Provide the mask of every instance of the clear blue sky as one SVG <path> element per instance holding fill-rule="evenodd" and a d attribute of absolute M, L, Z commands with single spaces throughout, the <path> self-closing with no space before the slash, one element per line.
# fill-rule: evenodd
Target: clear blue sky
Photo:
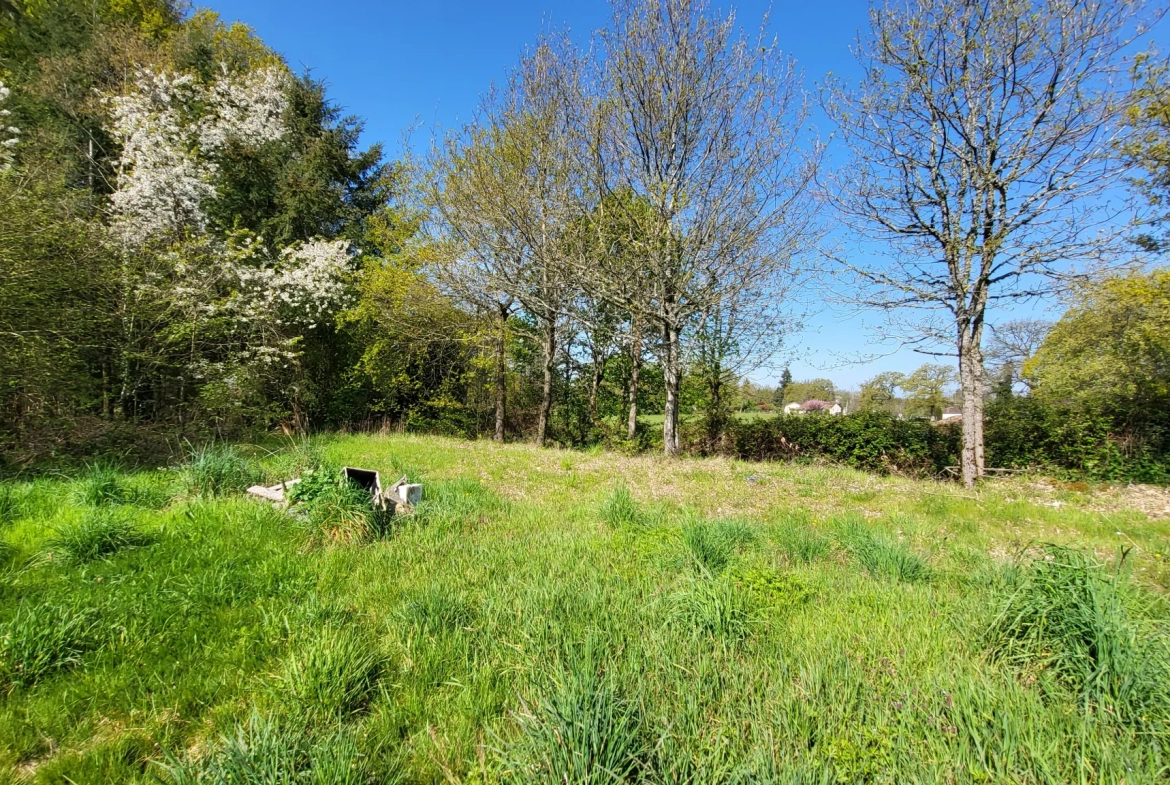
<path fill-rule="evenodd" d="M 499 81 L 543 28 L 567 27 L 582 41 L 609 19 L 607 0 L 427 0 L 379 2 L 372 0 L 214 0 L 206 5 L 228 21 L 243 20 L 297 70 L 307 70 L 327 83 L 331 99 L 366 122 L 365 142 L 382 141 L 388 154 L 395 155 L 408 128 L 421 123 L 415 141 L 424 144 L 435 124 L 449 127 L 471 116 L 483 91 Z M 777 1 L 743 0 L 730 5 L 713 0 L 715 6 L 735 8 L 740 25 L 754 32 L 770 8 L 769 29 L 805 72 L 806 89 L 813 90 L 829 71 L 849 79 L 858 72 L 850 49 L 867 20 L 866 0 Z M 883 351 L 869 344 L 865 324 L 881 318 L 877 313 L 860 318 L 825 310 L 810 319 L 807 330 L 792 340 L 791 370 L 796 379 L 824 376 L 849 389 L 882 370 L 908 371 L 930 359 L 905 350 L 865 363 L 844 363 L 843 356 Z M 771 382 L 773 374 L 763 371 L 751 375 L 759 382 Z M 827 139 L 830 129 L 823 126 L 818 132 Z"/>

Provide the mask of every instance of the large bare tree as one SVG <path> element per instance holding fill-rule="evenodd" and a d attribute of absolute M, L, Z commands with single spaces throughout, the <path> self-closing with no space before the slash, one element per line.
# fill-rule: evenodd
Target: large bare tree
<path fill-rule="evenodd" d="M 826 190 L 863 243 L 854 258 L 840 258 L 844 270 L 853 274 L 860 302 L 889 310 L 891 320 L 914 331 L 903 335 L 924 350 L 949 345 L 958 358 L 963 410 L 962 478 L 970 486 L 983 474 L 983 335 L 987 308 L 1004 299 L 1042 296 L 1077 263 L 1104 261 L 1120 221 L 1108 194 L 1121 172 L 1114 158 L 1120 90 L 1115 86 L 1129 37 L 1139 31 L 1140 0 L 905 0 L 872 8 L 870 35 L 856 47 L 864 75 L 855 89 L 830 80 L 821 98 L 851 156 Z M 902 321 L 894 312 L 912 314 Z"/>
<path fill-rule="evenodd" d="M 455 240 L 456 252 L 470 257 L 451 267 L 468 275 L 466 289 L 493 293 L 503 322 L 508 317 L 505 305 L 511 298 L 520 303 L 537 326 L 542 353 L 542 391 L 535 442 L 545 443 L 552 405 L 554 367 L 559 335 L 572 292 L 566 258 L 571 254 L 571 229 L 580 210 L 580 188 L 574 176 L 574 164 L 582 158 L 571 149 L 576 140 L 573 112 L 580 102 L 576 85 L 582 69 L 571 43 L 564 36 L 545 36 L 521 61 L 502 89 L 490 91 L 483 101 L 476 119 L 457 133 L 448 136 L 436 151 L 431 199 L 440 233 Z M 500 433 L 500 406 L 497 402 L 497 429 Z"/>
<path fill-rule="evenodd" d="M 813 212 L 808 198 L 816 157 L 797 144 L 808 111 L 795 66 L 764 33 L 748 37 L 737 29 L 733 15 L 715 15 L 704 0 L 613 0 L 613 23 L 600 35 L 595 51 L 596 99 L 583 132 L 598 198 L 596 212 L 623 210 L 620 221 L 602 217 L 602 227 L 627 226 L 633 254 L 603 254 L 578 265 L 586 284 L 627 311 L 638 324 L 661 332 L 660 359 L 665 378 L 664 447 L 667 455 L 678 454 L 679 395 L 686 328 L 718 306 L 726 312 L 746 294 L 767 290 L 810 243 Z"/>

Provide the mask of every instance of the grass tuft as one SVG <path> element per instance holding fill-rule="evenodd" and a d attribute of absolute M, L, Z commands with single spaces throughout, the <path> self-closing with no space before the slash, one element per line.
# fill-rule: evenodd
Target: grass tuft
<path fill-rule="evenodd" d="M 607 525 L 615 528 L 639 526 L 644 522 L 638 503 L 624 484 L 618 484 L 604 500 L 600 509 L 601 519 Z"/>
<path fill-rule="evenodd" d="M 183 759 L 170 758 L 157 764 L 163 781 L 178 785 L 201 785 L 205 783 L 244 785 L 358 785 L 369 781 L 369 771 L 352 732 L 341 730 L 323 738 L 315 738 L 305 731 L 253 711 L 246 725 L 239 725 L 233 734 L 222 737 L 211 751 L 201 756 L 188 756 Z"/>
<path fill-rule="evenodd" d="M 82 654 L 94 645 L 95 619 L 92 611 L 81 611 L 60 605 L 21 603 L 12 617 L 0 625 L 0 692 L 10 692 L 16 686 L 33 686 L 51 673 L 79 664 Z"/>
<path fill-rule="evenodd" d="M 931 577 L 929 565 L 919 556 L 902 544 L 884 534 L 876 532 L 858 520 L 849 518 L 838 524 L 837 535 L 840 543 L 871 575 L 891 578 L 899 581 L 911 583 L 926 581 Z"/>
<path fill-rule="evenodd" d="M 1090 556 L 1068 548 L 1047 546 L 1042 557 L 1012 575 L 987 635 L 993 656 L 1026 671 L 1048 672 L 1079 694 L 1085 703 L 1102 706 L 1127 722 L 1141 722 L 1156 717 L 1163 723 L 1170 722 L 1170 648 L 1150 615 L 1151 604 L 1115 570 L 1111 571 Z"/>
<path fill-rule="evenodd" d="M 682 540 L 695 563 L 708 576 L 720 573 L 727 565 L 736 551 L 754 540 L 756 536 L 750 526 L 739 520 L 726 520 L 708 521 L 698 518 L 692 518 L 683 524 L 680 532 Z"/>
<path fill-rule="evenodd" d="M 509 748 L 506 754 L 506 767 L 515 783 L 573 783 L 581 785 L 615 784 L 637 781 L 648 751 L 643 738 L 641 715 L 635 703 L 621 696 L 612 678 L 587 665 L 578 665 L 553 686 L 533 710 L 526 706 L 516 717 L 521 731 L 520 739 Z"/>
<path fill-rule="evenodd" d="M 342 718 L 365 709 L 384 667 L 384 658 L 369 636 L 349 626 L 341 627 L 328 625 L 312 639 L 292 654 L 286 661 L 279 678 L 282 699 L 295 711 L 305 716 Z"/>
<path fill-rule="evenodd" d="M 778 521 L 773 530 L 775 541 L 791 561 L 807 564 L 821 560 L 828 556 L 832 547 L 831 540 L 811 527 L 806 516 L 787 514 Z"/>
<path fill-rule="evenodd" d="M 404 604 L 399 613 L 399 617 L 406 626 L 414 628 L 425 634 L 437 634 L 443 632 L 468 628 L 474 624 L 478 615 L 475 606 L 463 598 L 453 594 L 448 590 L 435 586 L 431 586 L 412 595 Z"/>
<path fill-rule="evenodd" d="M 698 635 L 731 642 L 742 640 L 747 636 L 756 619 L 755 605 L 748 593 L 737 587 L 733 581 L 722 578 L 711 580 L 695 580 L 671 598 L 669 618 L 674 625 L 683 627 Z"/>
<path fill-rule="evenodd" d="M 245 490 L 260 479 L 260 472 L 233 447 L 226 445 L 203 445 L 192 450 L 185 465 L 181 468 L 180 472 L 186 492 L 190 495 L 216 496 Z"/>
<path fill-rule="evenodd" d="M 417 525 L 456 531 L 469 531 L 502 515 L 508 508 L 505 502 L 489 489 L 477 481 L 467 478 L 425 484 L 423 501 L 417 505 L 413 514 L 413 520 Z"/>
<path fill-rule="evenodd" d="M 376 508 L 369 492 L 337 475 L 315 485 L 312 494 L 297 505 L 305 514 L 308 528 L 313 539 L 319 542 L 361 543 L 376 540 L 388 531 L 390 523 L 389 512 Z M 323 471 L 310 476 L 326 476 Z"/>
<path fill-rule="evenodd" d="M 131 523 L 121 513 L 106 509 L 97 509 L 86 512 L 79 522 L 61 526 L 45 544 L 47 550 L 55 554 L 63 554 L 65 560 L 82 563 L 108 557 L 124 549 L 149 544 L 153 539 Z"/>

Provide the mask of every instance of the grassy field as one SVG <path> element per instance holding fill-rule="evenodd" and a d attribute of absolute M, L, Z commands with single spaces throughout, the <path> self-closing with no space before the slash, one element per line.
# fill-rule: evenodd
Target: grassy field
<path fill-rule="evenodd" d="M 351 783 L 369 782 L 924 783 L 1153 783 L 1170 778 L 1170 675 L 1167 643 L 1170 531 L 1165 494 L 1016 480 L 991 482 L 977 490 L 820 467 L 618 456 L 418 437 L 330 437 L 274 452 L 254 447 L 198 453 L 187 467 L 131 474 L 99 465 L 75 476 L 0 484 L 0 782 Z M 245 485 L 344 463 L 424 482 L 426 498 L 413 514 L 386 521 L 362 513 L 336 487 L 288 512 L 242 495 Z"/>

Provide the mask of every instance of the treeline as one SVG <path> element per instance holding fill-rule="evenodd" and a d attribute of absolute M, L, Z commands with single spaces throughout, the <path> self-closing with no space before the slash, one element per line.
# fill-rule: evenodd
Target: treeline
<path fill-rule="evenodd" d="M 428 149 L 388 162 L 379 147 L 360 148 L 361 120 L 341 115 L 318 80 L 294 72 L 248 28 L 167 0 L 58 0 L 0 5 L 0 454 L 15 465 L 55 455 L 139 450 L 256 431 L 383 427 L 572 445 L 603 443 L 630 449 L 720 451 L 744 438 L 735 413 L 822 395 L 825 379 L 760 387 L 744 380 L 777 356 L 827 271 L 823 257 L 868 307 L 922 310 L 916 339 L 959 355 L 959 371 L 931 364 L 910 375 L 878 377 L 861 389 L 857 409 L 937 416 L 949 384 L 960 387 L 963 477 L 971 481 L 1004 451 L 984 442 L 985 405 L 989 434 L 1031 405 L 1091 417 L 1100 438 L 1157 464 L 1165 453 L 1166 377 L 1161 328 L 1134 330 L 1133 306 L 1098 325 L 1129 364 L 1123 375 L 1075 339 L 1109 287 L 1165 284 L 1136 273 L 1070 293 L 1072 328 L 1056 327 L 1040 347 L 1001 362 L 983 338 L 987 304 L 1068 279 L 1060 262 L 1127 258 L 1098 228 L 1095 195 L 1127 173 L 1148 171 L 1137 190 L 1158 206 L 1168 181 L 1157 167 L 1165 133 L 1164 69 L 1153 55 L 1140 60 L 1129 92 L 1113 86 L 1141 3 L 1060 11 L 1049 4 L 960 8 L 927 0 L 896 10 L 874 7 L 862 85 L 827 84 L 818 99 L 842 134 L 851 164 L 826 172 L 799 70 L 762 28 L 756 36 L 697 0 L 613 0 L 611 20 L 584 49 L 556 31 L 542 36 L 464 126 L 436 134 Z M 832 214 L 890 254 L 881 268 L 818 252 Z M 954 106 L 921 107 L 958 88 L 980 95 L 965 121 Z M 984 53 L 961 61 L 970 72 L 948 71 L 950 47 L 962 39 Z M 1140 226 L 1140 248 L 1159 251 L 1161 215 Z M 964 141 L 948 131 L 968 121 L 984 130 Z M 932 156 L 919 156 L 937 132 L 949 141 Z M 913 183 L 951 183 L 928 194 Z M 1041 182 L 1018 171 L 1055 171 Z"/>

